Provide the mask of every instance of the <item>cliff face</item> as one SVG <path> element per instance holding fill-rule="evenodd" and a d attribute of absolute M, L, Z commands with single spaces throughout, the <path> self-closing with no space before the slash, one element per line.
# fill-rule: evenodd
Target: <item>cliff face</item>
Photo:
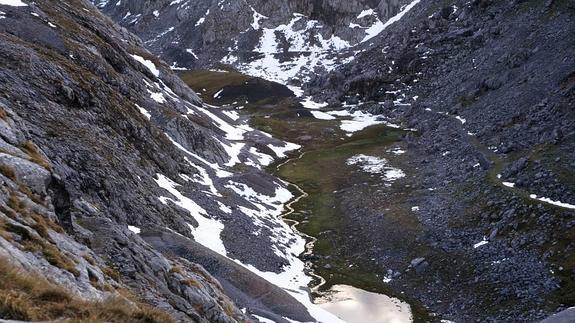
<path fill-rule="evenodd" d="M 250 128 L 231 111 L 205 105 L 166 65 L 143 48 L 140 40 L 99 13 L 91 3 L 79 0 L 26 2 L 14 1 L 0 3 L 0 164 L 2 184 L 0 198 L 0 256 L 14 266 L 47 278 L 50 282 L 66 289 L 74 299 L 97 301 L 133 293 L 135 304 L 150 304 L 182 321 L 227 322 L 250 320 L 251 308 L 266 317 L 284 317 L 304 321 L 311 320 L 307 310 L 284 291 L 260 278 L 228 258 L 268 272 L 280 272 L 294 257 L 290 248 L 297 239 L 278 216 L 281 211 L 277 205 L 292 197 L 283 185 L 262 172 L 261 168 L 286 150 L 295 148 Z M 243 271 L 242 287 L 230 281 L 223 286 L 202 267 L 212 264 L 218 258 L 219 270 Z M 184 255 L 164 247 L 162 255 L 141 238 L 145 235 L 148 239 L 161 234 L 165 241 L 176 238 L 187 250 Z M 19 313 L 2 311 L 2 318 L 37 320 L 60 318 L 59 311 L 37 310 Z M 280 297 L 285 308 L 271 308 L 269 303 L 254 300 L 260 297 L 250 284 L 255 284 L 272 299 Z M 225 293 L 229 292 L 249 313 L 243 314 Z M 13 271 L 9 268 L 2 268 L 4 277 Z M 138 321 L 141 315 L 135 312 L 130 319 Z M 199 254 L 203 260 L 202 265 L 194 263 Z M 247 165 L 240 169 L 233 166 L 241 162 Z M 33 304 L 45 304 L 36 299 Z"/>
<path fill-rule="evenodd" d="M 172 67 L 189 68 L 210 66 L 221 62 L 232 65 L 249 74 L 283 82 L 300 80 L 315 72 L 330 70 L 342 60 L 343 56 L 334 57 L 335 52 L 368 40 L 376 34 L 386 20 L 397 13 L 407 1 L 392 0 L 370 1 L 361 0 L 343 1 L 288 1 L 284 0 L 264 1 L 259 0 L 225 1 L 208 0 L 200 1 L 163 1 L 152 2 L 138 1 L 93 1 L 103 12 L 141 37 L 148 48 L 165 59 Z"/>

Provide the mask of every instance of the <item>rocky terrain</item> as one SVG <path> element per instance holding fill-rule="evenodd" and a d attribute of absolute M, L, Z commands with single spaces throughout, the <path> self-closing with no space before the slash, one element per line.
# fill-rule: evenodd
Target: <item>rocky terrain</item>
<path fill-rule="evenodd" d="M 95 4 L 106 14 L 141 37 L 148 49 L 164 58 L 173 68 L 195 68 L 208 66 L 221 61 L 230 64 L 248 74 L 286 83 L 290 80 L 298 84 L 312 74 L 330 70 L 348 59 L 353 53 L 342 54 L 342 50 L 371 39 L 383 28 L 384 22 L 396 14 L 407 1 L 402 0 L 298 1 L 225 0 L 179 1 L 164 0 L 155 2 L 94 0 Z"/>
<path fill-rule="evenodd" d="M 322 6 L 320 15 L 303 9 L 279 10 L 273 16 L 267 12 L 269 5 L 252 4 L 254 15 L 239 13 L 238 26 L 219 33 L 209 23 L 209 14 L 193 31 L 203 44 L 186 39 L 176 27 L 173 38 L 152 39 L 160 32 L 147 35 L 149 31 L 162 29 L 151 25 L 171 24 L 174 19 L 161 19 L 163 12 L 178 12 L 180 23 L 194 23 L 202 19 L 182 17 L 186 12 L 195 15 L 207 10 L 175 10 L 165 6 L 149 7 L 139 20 L 127 22 L 117 18 L 128 10 L 101 3 L 103 10 L 143 37 L 148 37 L 147 45 L 168 60 L 177 62 L 174 48 L 207 48 L 210 43 L 217 44 L 221 54 L 208 53 L 213 60 L 197 59 L 198 66 L 209 66 L 215 62 L 230 63 L 244 72 L 291 84 L 303 81 L 306 94 L 329 104 L 325 110 L 340 106 L 381 115 L 415 131 L 405 136 L 402 146 L 407 152 L 397 159 L 410 171 L 410 189 L 402 207 L 417 219 L 420 226 L 406 244 L 389 247 L 383 222 L 363 224 L 360 216 L 374 212 L 364 206 L 365 194 L 351 191 L 342 197 L 356 220 L 350 222 L 350 234 L 359 230 L 368 239 L 345 252 L 363 259 L 387 259 L 379 270 L 388 271 L 394 276 L 408 270 L 389 283 L 391 287 L 423 302 L 431 310 L 450 320 L 534 321 L 573 304 L 573 209 L 575 156 L 572 152 L 575 115 L 573 98 L 575 63 L 573 53 L 575 46 L 574 5 L 569 1 L 428 1 L 417 3 L 390 27 L 366 41 L 365 34 L 348 32 L 362 11 L 352 9 L 356 4 L 349 2 L 338 10 L 351 10 L 353 14 L 339 16 Z M 274 52 L 283 47 L 265 38 L 267 28 L 274 28 L 275 41 L 281 42 L 283 29 L 279 32 L 273 18 L 285 24 L 295 11 L 329 26 L 332 17 L 337 23 L 333 34 L 349 44 L 336 51 L 337 62 L 310 77 L 282 72 L 280 79 L 272 71 L 253 65 L 246 68 L 246 59 L 235 50 L 244 47 L 252 58 L 254 44 L 271 44 Z M 374 3 L 364 3 L 383 21 L 405 9 L 405 3 L 390 3 L 393 10 L 386 11 Z M 222 22 L 226 5 L 223 1 L 220 10 L 209 11 Z M 248 38 L 256 29 L 263 29 L 264 38 Z M 288 31 L 306 35 L 288 23 Z M 298 58 L 286 58 L 286 64 L 298 64 Z M 287 52 L 295 42 L 286 37 Z M 240 38 L 236 38 L 237 30 L 249 30 Z M 174 66 L 197 66 L 181 61 Z M 160 12 L 156 21 L 153 10 Z M 260 15 L 274 17 L 260 20 Z M 272 59 L 264 61 L 275 67 Z M 241 1 L 234 6 L 246 6 Z"/>
<path fill-rule="evenodd" d="M 328 284 L 350 283 L 356 276 L 359 287 L 408 300 L 417 320 L 468 322 L 533 322 L 575 305 L 575 127 L 575 5 L 570 0 L 286 1 L 187 1 L 42 1 L 0 0 L 0 176 L 2 180 L 0 235 L 1 278 L 15 283 L 0 288 L 0 318 L 23 320 L 51 320 L 65 315 L 78 320 L 239 322 L 252 320 L 337 322 L 337 318 L 309 302 L 307 266 L 328 279 Z M 293 216 L 303 233 L 314 234 L 316 246 L 301 257 L 306 242 L 279 217 L 294 193 L 304 196 Z M 266 172 L 266 167 L 301 146 L 307 155 L 302 155 L 276 174 L 296 181 L 309 192 L 288 191 L 286 184 Z M 573 313 L 567 312 L 546 320 L 569 320 Z M 286 143 L 254 128 L 265 130 L 297 144 Z M 211 69 L 182 73 L 182 81 L 172 70 Z M 282 85 L 264 81 L 257 76 L 289 86 L 302 103 Z M 377 284 L 365 283 L 365 272 L 376 277 Z M 97 7 L 119 24 L 99 14 Z M 129 304 L 120 310 L 111 304 Z"/>
<path fill-rule="evenodd" d="M 416 179 L 412 194 L 404 207 L 412 209 L 423 229 L 414 239 L 423 250 L 410 262 L 415 271 L 389 283 L 424 302 L 434 311 L 453 321 L 534 321 L 565 307 L 573 306 L 573 218 L 575 214 L 574 185 L 575 158 L 573 154 L 575 114 L 574 89 L 575 7 L 570 1 L 427 1 L 424 5 L 416 6 L 399 22 L 385 31 L 351 63 L 331 73 L 317 77 L 308 84 L 308 93 L 336 105 L 347 102 L 356 108 L 384 115 L 416 131 L 404 137 L 407 164 Z M 401 265 L 391 270 L 400 272 L 409 259 L 400 252 L 386 250 L 375 256 L 390 256 Z M 373 226 L 371 241 L 381 241 L 380 228 Z M 350 203 L 361 197 L 352 195 Z M 355 253 L 363 253 L 359 246 Z"/>
<path fill-rule="evenodd" d="M 315 321 L 304 304 L 308 293 L 304 290 L 287 291 L 268 281 L 283 279 L 293 286 L 306 287 L 307 281 L 296 255 L 303 251 L 303 241 L 279 218 L 283 203 L 292 197 L 285 184 L 263 172 L 261 168 L 298 146 L 284 143 L 248 126 L 235 111 L 207 105 L 175 75 L 167 65 L 144 49 L 141 40 L 99 13 L 90 2 L 80 0 L 23 2 L 18 0 L 0 1 L 0 164 L 2 183 L 0 226 L 0 251 L 2 280 L 15 278 L 14 285 L 1 286 L 0 318 L 37 321 L 69 317 L 75 320 L 238 322 L 256 320 L 256 315 L 282 321 L 286 318 L 299 321 Z"/>

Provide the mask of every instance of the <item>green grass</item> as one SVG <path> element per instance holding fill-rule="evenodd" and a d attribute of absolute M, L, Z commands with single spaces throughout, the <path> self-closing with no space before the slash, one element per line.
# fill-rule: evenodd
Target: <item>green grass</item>
<path fill-rule="evenodd" d="M 293 161 L 285 165 L 276 173 L 279 177 L 297 185 L 310 195 L 293 206 L 296 211 L 289 218 L 302 222 L 298 227 L 300 231 L 318 238 L 313 252 L 324 256 L 333 254 L 332 246 L 328 240 L 323 240 L 321 233 L 330 230 L 338 232 L 344 224 L 339 214 L 333 192 L 349 185 L 350 166 L 346 165 L 346 160 L 356 154 L 379 154 L 390 144 L 397 140 L 401 132 L 384 126 L 375 126 L 341 144 L 329 146 L 324 148 L 307 152 L 303 158 Z M 307 217 L 308 213 L 313 216 Z"/>
<path fill-rule="evenodd" d="M 331 236 L 342 231 L 347 225 L 334 192 L 360 181 L 365 181 L 370 185 L 381 185 L 381 179 L 359 174 L 354 174 L 345 160 L 357 154 L 380 156 L 394 143 L 400 139 L 404 131 L 387 127 L 382 124 L 368 128 L 343 141 L 337 136 L 335 140 L 329 136 L 314 140 L 314 147 L 310 150 L 309 145 L 303 150 L 307 151 L 303 157 L 282 166 L 275 174 L 281 178 L 297 185 L 310 195 L 293 205 L 295 211 L 287 218 L 300 222 L 297 230 L 317 238 L 314 248 L 314 255 L 330 256 L 329 260 L 321 258 L 313 263 L 317 266 L 315 272 L 327 281 L 321 290 L 326 290 L 336 284 L 346 284 L 372 292 L 383 293 L 390 296 L 405 298 L 391 290 L 382 280 L 380 269 L 366 261 L 351 259 L 341 255 L 339 241 L 335 241 Z M 389 214 L 397 224 L 411 228 L 405 230 L 415 230 L 419 223 L 397 204 Z M 426 310 L 416 302 L 409 300 L 416 321 L 425 321 L 427 317 Z M 295 126 L 304 128 L 313 133 L 313 128 L 306 120 Z M 323 268 L 328 262 L 332 267 L 328 269 Z M 354 267 L 349 267 L 349 263 L 354 263 Z"/>
<path fill-rule="evenodd" d="M 201 94 L 203 99 L 209 103 L 213 103 L 213 95 L 226 86 L 241 85 L 251 79 L 251 77 L 234 71 L 222 72 L 218 72 L 206 70 L 195 70 L 193 71 L 187 71 L 180 74 L 180 78 L 191 88 L 196 92 Z M 203 91 L 204 88 L 207 91 Z"/>

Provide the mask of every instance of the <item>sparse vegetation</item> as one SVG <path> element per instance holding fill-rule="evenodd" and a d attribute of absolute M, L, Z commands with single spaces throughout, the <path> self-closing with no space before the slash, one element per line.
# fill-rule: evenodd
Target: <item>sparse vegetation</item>
<path fill-rule="evenodd" d="M 197 281 L 194 279 L 190 278 L 183 281 L 183 284 L 189 287 L 198 288 L 202 287 L 201 286 L 201 284 Z"/>
<path fill-rule="evenodd" d="M 75 263 L 62 253 L 58 248 L 53 245 L 49 244 L 44 244 L 42 252 L 47 261 L 51 264 L 67 271 L 79 277 L 80 273 L 75 267 Z"/>
<path fill-rule="evenodd" d="M 89 255 L 84 255 L 83 258 L 90 264 L 94 266 L 96 265 L 96 261 Z"/>
<path fill-rule="evenodd" d="M 234 71 L 218 72 L 206 70 L 198 70 L 196 71 L 191 71 L 183 73 L 180 76 L 184 82 L 198 93 L 206 96 L 202 99 L 206 99 L 209 103 L 214 94 L 226 86 L 239 85 L 243 84 L 251 78 L 248 76 Z"/>
<path fill-rule="evenodd" d="M 12 166 L 3 164 L 5 165 L 0 165 L 0 172 L 5 176 L 10 179 L 14 181 L 16 180 L 16 177 L 14 169 Z"/>
<path fill-rule="evenodd" d="M 8 116 L 5 110 L 1 108 L 0 109 L 0 119 L 5 120 L 9 119 L 8 118 Z"/>
<path fill-rule="evenodd" d="M 102 302 L 92 302 L 83 300 L 72 293 L 47 281 L 38 275 L 24 272 L 13 265 L 6 259 L 0 259 L 0 303 L 0 318 L 4 319 L 23 320 L 31 321 L 63 319 L 73 322 L 144 322 L 148 323 L 159 322 L 177 322 L 169 314 L 144 304 L 134 304 L 121 297 L 112 297 Z"/>
<path fill-rule="evenodd" d="M 120 282 L 121 276 L 121 274 L 116 270 L 109 266 L 108 266 L 101 268 L 101 269 L 103 273 L 117 282 Z"/>
<path fill-rule="evenodd" d="M 22 145 L 21 149 L 30 157 L 30 161 L 31 161 L 41 166 L 50 171 L 52 170 L 50 163 L 45 157 L 39 150 L 37 146 L 32 142 L 31 141 L 27 141 Z"/>
<path fill-rule="evenodd" d="M 234 313 L 233 309 L 233 305 L 227 302 L 223 305 L 224 311 L 229 317 L 233 317 Z"/>
<path fill-rule="evenodd" d="M 44 204 L 44 200 L 39 196 L 33 193 L 30 189 L 30 188 L 23 184 L 20 184 L 19 187 L 20 192 L 21 192 L 27 196 L 33 201 L 38 204 Z"/>
<path fill-rule="evenodd" d="M 58 225 L 29 209 L 24 201 L 19 198 L 16 192 L 11 192 L 6 203 L 9 209 L 4 208 L 2 212 L 14 220 L 20 217 L 32 230 L 23 225 L 5 222 L 2 226 L 2 231 L 9 233 L 14 233 L 20 237 L 20 243 L 24 250 L 35 252 L 41 252 L 49 263 L 62 269 L 66 270 L 78 277 L 80 273 L 75 267 L 75 263 L 68 257 L 61 252 L 53 243 L 48 231 L 50 229 L 57 232 L 63 232 L 63 229 Z"/>

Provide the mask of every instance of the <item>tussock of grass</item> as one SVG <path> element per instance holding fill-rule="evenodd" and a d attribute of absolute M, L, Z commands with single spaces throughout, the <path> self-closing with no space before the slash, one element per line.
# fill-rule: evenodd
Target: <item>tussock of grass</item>
<path fill-rule="evenodd" d="M 2 209 L 1 211 L 12 219 L 17 220 L 18 215 L 27 220 L 32 219 L 32 224 L 27 224 L 37 233 L 38 237 L 30 230 L 24 226 L 10 223 L 3 223 L 0 227 L 0 231 L 4 232 L 3 236 L 10 236 L 5 233 L 11 232 L 19 236 L 21 244 L 25 250 L 33 252 L 41 252 L 49 263 L 60 268 L 68 271 L 76 276 L 80 276 L 80 272 L 75 268 L 76 264 L 60 251 L 53 243 L 48 231 L 50 229 L 56 232 L 63 233 L 64 231 L 60 226 L 28 208 L 24 200 L 21 200 L 15 192 L 11 192 L 7 201 L 7 206 L 11 209 Z"/>
<path fill-rule="evenodd" d="M 63 288 L 50 283 L 38 275 L 24 272 L 11 265 L 8 259 L 0 258 L 0 311 L 0 318 L 6 319 L 32 321 L 64 319 L 73 322 L 159 322 L 163 323 L 176 322 L 171 316 L 161 310 L 155 309 L 147 305 L 130 303 L 126 300 L 118 297 L 112 297 L 102 302 L 93 302 L 81 300 L 76 296 Z"/>
<path fill-rule="evenodd" d="M 41 205 L 44 204 L 44 200 L 39 196 L 35 194 L 31 191 L 29 187 L 23 184 L 20 184 L 19 187 L 19 191 L 26 195 L 27 196 L 33 201 L 37 204 Z"/>
<path fill-rule="evenodd" d="M 8 116 L 5 110 L 1 108 L 0 109 L 0 119 L 5 120 L 9 119 L 8 118 Z"/>
<path fill-rule="evenodd" d="M 53 245 L 49 244 L 43 244 L 42 252 L 47 261 L 51 264 L 55 266 L 65 270 L 73 274 L 77 277 L 81 274 L 75 267 L 75 263 L 59 251 L 59 249 Z"/>
<path fill-rule="evenodd" d="M 189 287 L 197 288 L 201 288 L 201 284 L 197 281 L 191 278 L 184 281 L 183 280 L 183 284 Z"/>
<path fill-rule="evenodd" d="M 102 270 L 102 272 L 107 276 L 111 278 L 117 282 L 120 282 L 121 276 L 121 274 L 116 270 L 110 267 L 104 267 L 100 269 Z"/>
<path fill-rule="evenodd" d="M 41 166 L 50 171 L 52 170 L 50 163 L 40 152 L 38 148 L 33 142 L 29 141 L 27 141 L 21 147 L 24 152 L 30 157 L 30 161 L 31 161 Z"/>
<path fill-rule="evenodd" d="M 83 258 L 90 264 L 94 266 L 96 265 L 96 261 L 89 255 L 83 255 Z"/>
<path fill-rule="evenodd" d="M 5 176 L 10 179 L 14 181 L 16 180 L 16 176 L 15 173 L 14 168 L 8 165 L 0 165 L 0 172 Z"/>
<path fill-rule="evenodd" d="M 35 252 L 41 252 L 48 262 L 52 265 L 68 271 L 76 276 L 80 276 L 80 272 L 75 268 L 76 264 L 60 251 L 57 247 L 50 242 L 48 234 L 45 227 L 37 224 L 33 225 L 34 230 L 42 237 L 45 237 L 45 240 L 39 238 L 30 231 L 30 230 L 23 226 L 10 223 L 4 223 L 0 227 L 0 231 L 3 231 L 7 237 L 7 233 L 13 233 L 20 237 L 18 240 L 26 251 Z"/>

